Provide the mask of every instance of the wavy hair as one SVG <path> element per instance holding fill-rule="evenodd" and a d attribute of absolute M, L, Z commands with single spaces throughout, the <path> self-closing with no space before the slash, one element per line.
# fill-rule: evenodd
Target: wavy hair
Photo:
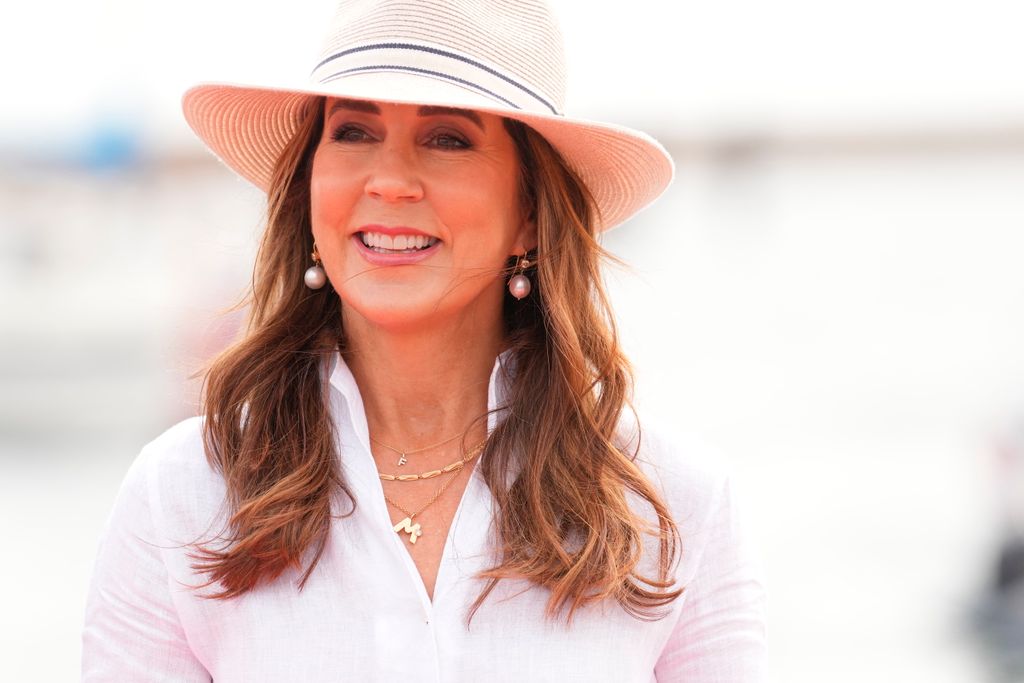
<path fill-rule="evenodd" d="M 528 272 L 536 285 L 532 295 L 520 301 L 506 296 L 504 314 L 515 371 L 507 395 L 506 416 L 490 434 L 479 467 L 497 503 L 495 524 L 500 536 L 496 565 L 481 574 L 485 586 L 467 613 L 469 621 L 501 579 L 524 579 L 550 591 L 545 613 L 550 619 L 563 614 L 569 622 L 579 608 L 610 597 L 637 618 L 654 619 L 684 590 L 671 578 L 679 552 L 679 532 L 662 497 L 634 462 L 640 442 L 629 450 L 618 431 L 632 391 L 631 369 L 618 343 L 613 318 L 601 281 L 600 261 L 609 256 L 595 239 L 595 204 L 583 184 L 548 141 L 523 123 L 505 119 L 521 163 L 520 196 L 536 221 L 538 246 Z M 339 298 L 330 286 L 312 292 L 301 280 L 312 248 L 309 183 L 313 157 L 324 127 L 323 98 L 310 98 L 298 130 L 277 161 L 268 194 L 267 223 L 254 268 L 247 334 L 212 362 L 204 384 L 204 442 L 209 463 L 224 476 L 230 513 L 218 542 L 193 543 L 193 569 L 207 576 L 200 588 L 220 584 L 210 598 L 234 598 L 291 570 L 301 570 L 300 591 L 323 553 L 332 520 L 332 501 L 336 495 L 355 505 L 355 499 L 341 476 L 334 427 L 328 409 L 324 359 L 345 344 Z M 640 570 L 646 539 L 655 539 L 658 547 L 655 576 L 644 576 Z M 631 494 L 650 507 L 654 522 L 630 505 Z"/>

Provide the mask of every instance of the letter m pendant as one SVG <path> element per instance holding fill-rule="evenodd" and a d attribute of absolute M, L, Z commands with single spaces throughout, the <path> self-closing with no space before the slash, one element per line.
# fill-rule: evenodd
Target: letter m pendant
<path fill-rule="evenodd" d="M 394 532 L 405 532 L 409 534 L 409 541 L 411 544 L 415 544 L 418 537 L 422 535 L 421 527 L 418 523 L 413 524 L 410 517 L 406 517 L 393 527 Z"/>

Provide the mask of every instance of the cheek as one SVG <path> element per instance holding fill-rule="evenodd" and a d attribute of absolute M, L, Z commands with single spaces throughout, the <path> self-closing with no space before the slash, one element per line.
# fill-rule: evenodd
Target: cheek
<path fill-rule="evenodd" d="M 517 179 L 498 174 L 484 175 L 476 173 L 454 182 L 445 183 L 443 193 L 437 192 L 433 195 L 439 200 L 435 204 L 446 223 L 451 227 L 459 227 L 464 231 L 463 240 L 481 245 L 498 242 L 504 244 L 514 239 L 521 223 Z"/>
<path fill-rule="evenodd" d="M 315 164 L 310 182 L 310 205 L 312 229 L 315 237 L 324 236 L 325 232 L 345 225 L 347 218 L 350 213 L 352 204 L 349 188 L 346 188 L 339 175 L 326 172 Z"/>

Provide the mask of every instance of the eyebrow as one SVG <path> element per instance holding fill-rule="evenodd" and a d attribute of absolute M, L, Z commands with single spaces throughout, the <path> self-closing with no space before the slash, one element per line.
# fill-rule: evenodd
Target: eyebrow
<path fill-rule="evenodd" d="M 486 128 L 481 117 L 475 111 L 451 107 L 433 106 L 420 106 L 417 112 L 418 116 L 424 117 L 428 116 L 449 115 L 460 116 L 467 119 L 476 125 L 482 130 Z"/>
<path fill-rule="evenodd" d="M 485 130 L 485 125 L 481 117 L 474 111 L 460 108 L 424 105 L 418 108 L 417 115 L 421 117 L 444 115 L 460 116 L 472 122 L 482 130 Z M 374 102 L 362 100 L 344 99 L 337 99 L 328 112 L 328 116 L 341 109 L 378 115 L 382 113 L 380 106 Z"/>

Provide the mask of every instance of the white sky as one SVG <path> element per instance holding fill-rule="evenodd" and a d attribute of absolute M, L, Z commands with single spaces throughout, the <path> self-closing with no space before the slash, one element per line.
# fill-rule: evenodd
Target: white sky
<path fill-rule="evenodd" d="M 570 63 L 570 113 L 641 125 L 661 135 L 695 135 L 740 130 L 919 125 L 957 126 L 1012 125 L 1024 122 L 1023 41 L 1019 38 L 1024 2 L 989 0 L 864 0 L 841 2 L 822 0 L 681 0 L 669 3 L 640 0 L 618 4 L 576 0 L 554 0 L 567 40 Z M 175 103 L 184 87 L 201 80 L 304 76 L 319 47 L 319 22 L 332 12 L 333 0 L 288 3 L 259 0 L 180 0 L 174 4 L 123 0 L 60 0 L 55 3 L 18 3 L 19 19 L 0 26 L 0 49 L 8 95 L 0 112 L 0 139 L 11 141 L 66 134 L 105 115 L 138 117 L 148 138 L 166 137 L 170 145 L 189 138 Z"/>

